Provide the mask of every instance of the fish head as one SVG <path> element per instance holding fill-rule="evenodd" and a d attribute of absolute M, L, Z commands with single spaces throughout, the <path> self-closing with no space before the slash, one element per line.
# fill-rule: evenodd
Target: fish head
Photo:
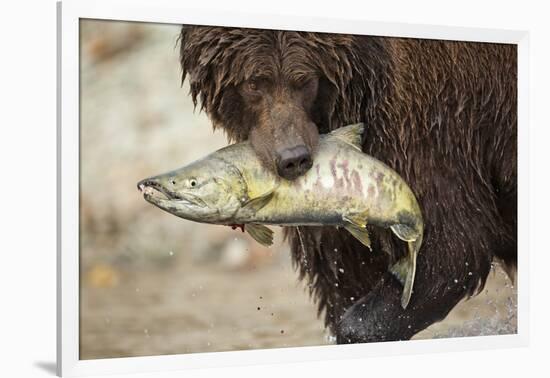
<path fill-rule="evenodd" d="M 144 199 L 154 205 L 172 214 L 182 218 L 198 222 L 207 223 L 224 224 L 230 221 L 240 208 L 247 191 L 246 183 L 239 169 L 234 165 L 224 160 L 215 158 L 206 158 L 176 170 L 140 181 L 137 185 L 139 190 L 143 193 Z"/>

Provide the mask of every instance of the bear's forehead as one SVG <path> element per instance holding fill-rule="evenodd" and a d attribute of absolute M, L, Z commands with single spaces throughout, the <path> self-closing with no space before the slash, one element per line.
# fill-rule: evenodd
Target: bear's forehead
<path fill-rule="evenodd" d="M 243 80 L 247 80 L 253 77 L 271 79 L 299 79 L 304 76 L 310 76 L 315 75 L 318 71 L 318 59 L 320 54 L 312 51 L 310 47 L 303 43 L 298 43 L 297 37 L 289 37 L 273 38 L 278 34 L 272 34 L 270 38 L 266 38 L 258 40 L 250 39 L 256 42 L 248 43 L 244 46 L 237 42 L 224 47 L 224 53 L 220 54 L 220 58 L 225 59 L 229 58 L 232 67 L 237 69 L 233 71 L 241 74 L 235 79 Z M 293 33 L 291 32 L 276 32 L 279 33 Z"/>
<path fill-rule="evenodd" d="M 281 83 L 286 82 L 299 81 L 310 76 L 314 76 L 326 71 L 327 67 L 333 66 L 337 67 L 347 61 L 346 54 L 353 42 L 353 36 L 323 33 L 216 27 L 195 27 L 187 36 L 185 44 L 188 49 L 189 54 L 196 54 L 199 64 L 196 68 L 198 74 L 208 75 L 208 71 L 213 72 L 220 82 L 238 84 L 253 77 L 268 78 Z"/>

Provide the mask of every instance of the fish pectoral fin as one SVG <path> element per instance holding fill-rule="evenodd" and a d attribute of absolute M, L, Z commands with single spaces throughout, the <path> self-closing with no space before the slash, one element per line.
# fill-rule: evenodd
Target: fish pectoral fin
<path fill-rule="evenodd" d="M 257 224 L 246 224 L 244 227 L 245 231 L 249 233 L 252 238 L 261 244 L 270 247 L 273 243 L 273 231 L 267 227 L 263 225 Z"/>
<path fill-rule="evenodd" d="M 368 231 L 366 228 L 366 215 L 361 214 L 356 216 L 343 216 L 344 223 L 344 228 L 357 239 L 363 244 L 372 250 L 371 243 Z"/>
<path fill-rule="evenodd" d="M 408 241 L 408 252 L 407 256 L 403 257 L 399 260 L 390 268 L 390 272 L 400 281 L 403 286 L 403 291 L 401 299 L 401 305 L 403 309 L 406 309 L 410 300 L 412 293 L 416 270 L 416 262 L 419 245 L 418 241 Z"/>
<path fill-rule="evenodd" d="M 253 215 L 255 214 L 269 203 L 273 197 L 276 189 L 272 189 L 272 190 L 257 197 L 250 199 L 242 206 L 242 210 L 249 213 Z"/>

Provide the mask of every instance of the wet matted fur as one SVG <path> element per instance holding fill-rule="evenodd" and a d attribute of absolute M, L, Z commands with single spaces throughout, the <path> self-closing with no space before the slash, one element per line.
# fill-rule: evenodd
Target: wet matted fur
<path fill-rule="evenodd" d="M 483 288 L 494 257 L 501 259 L 511 270 L 515 269 L 517 250 L 517 57 L 516 45 L 395 38 L 233 28 L 184 26 L 180 38 L 183 79 L 189 78 L 193 101 L 206 111 L 214 126 L 224 129 L 231 141 L 246 140 L 261 121 L 260 114 L 248 105 L 239 88 L 254 77 L 269 77 L 274 88 L 280 88 L 282 98 L 301 89 L 294 84 L 301 76 L 314 75 L 319 84 L 312 104 L 303 109 L 320 134 L 360 120 L 366 124 L 362 150 L 388 164 L 408 182 L 419 200 L 425 219 L 424 241 L 418 257 L 418 268 L 411 302 L 405 311 L 400 306 L 401 285 L 387 271 L 388 265 L 404 254 L 405 245 L 386 230 L 370 229 L 374 251 L 368 250 L 345 231 L 327 227 L 304 227 L 287 229 L 286 234 L 292 248 L 293 259 L 301 277 L 306 279 L 327 325 L 341 343 L 408 339 L 434 322 L 443 319 L 459 300 Z M 257 151 L 273 148 L 274 141 L 267 137 L 255 141 Z M 270 124 L 269 128 L 285 129 L 285 124 Z M 271 169 L 274 165 L 266 160 L 266 166 Z"/>

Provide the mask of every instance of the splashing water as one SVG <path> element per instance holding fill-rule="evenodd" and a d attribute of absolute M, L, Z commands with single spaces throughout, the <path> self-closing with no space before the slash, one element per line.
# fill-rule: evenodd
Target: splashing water
<path fill-rule="evenodd" d="M 301 230 L 300 232 L 300 227 L 296 227 L 297 232 L 299 240 L 301 245 L 302 251 L 302 255 L 305 259 L 306 254 L 305 247 L 303 240 Z"/>

